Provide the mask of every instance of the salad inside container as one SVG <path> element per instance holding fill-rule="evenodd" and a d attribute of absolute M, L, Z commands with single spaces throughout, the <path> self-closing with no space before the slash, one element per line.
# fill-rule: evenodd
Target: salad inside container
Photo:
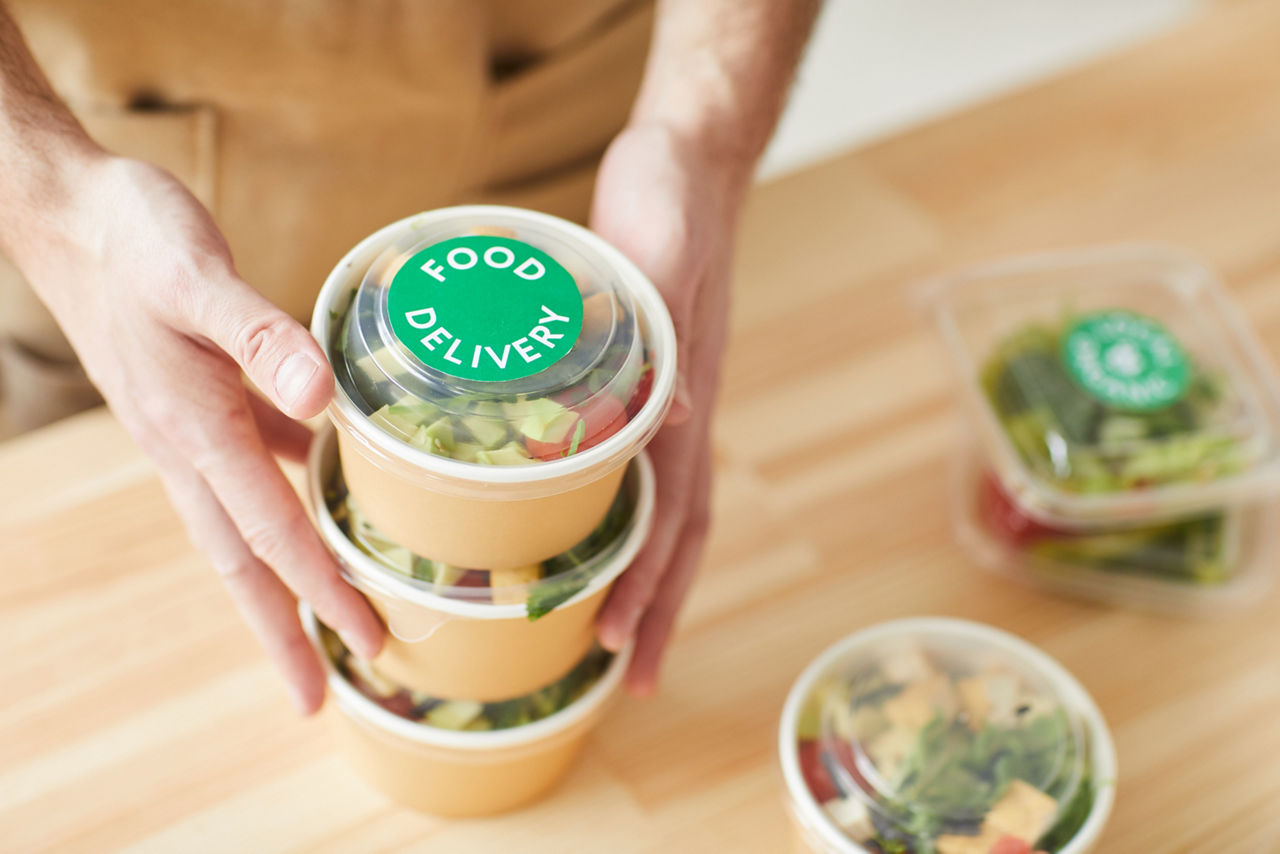
<path fill-rule="evenodd" d="M 410 721 L 437 729 L 462 732 L 484 732 L 524 726 L 547 718 L 566 708 L 592 688 L 609 667 L 614 655 L 596 646 L 567 674 L 557 682 L 524 696 L 496 702 L 439 699 L 399 685 L 379 673 L 374 665 L 352 654 L 333 631 L 320 623 L 318 629 L 321 644 L 338 673 L 364 697 L 389 712 Z"/>
<path fill-rule="evenodd" d="M 662 301 L 651 284 L 622 256 L 585 230 L 556 218 L 516 209 L 485 206 L 433 212 L 364 268 L 354 268 L 351 288 L 332 301 L 327 345 L 341 394 L 372 424 L 414 449 L 451 460 L 486 466 L 522 466 L 556 461 L 583 453 L 621 432 L 647 408 L 666 410 L 674 380 L 674 335 Z M 662 413 L 653 412 L 642 419 L 655 430 Z"/>
<path fill-rule="evenodd" d="M 1177 253 L 1146 247 L 1129 247 L 1013 260 L 961 273 L 934 285 L 934 316 L 961 374 L 961 387 L 980 433 L 980 441 L 997 483 L 1026 514 L 1058 530 L 1147 524 L 1198 515 L 1201 530 L 1221 525 L 1215 514 L 1273 491 L 1279 460 L 1280 388 L 1275 372 L 1210 271 Z"/>
<path fill-rule="evenodd" d="M 884 624 L 850 637 L 816 661 L 793 689 L 783 721 L 781 755 L 799 824 L 825 843 L 823 850 L 874 852 L 878 854 L 1023 854 L 1074 851 L 1073 841 L 1097 835 L 1110 807 L 1115 756 L 1100 716 L 1078 684 L 1049 658 L 1003 632 L 955 620 L 921 619 Z"/>
<path fill-rule="evenodd" d="M 644 501 L 649 474 L 633 465 L 601 523 L 591 534 L 568 550 L 539 563 L 499 570 L 459 567 L 419 555 L 391 540 L 373 525 L 347 490 L 340 466 L 333 465 L 323 494 L 330 519 L 349 542 L 396 580 L 417 590 L 461 602 L 498 605 L 524 605 L 529 620 L 536 620 L 577 596 L 620 560 L 633 553 L 648 530 L 651 507 Z"/>
<path fill-rule="evenodd" d="M 1033 583 L 1066 594 L 1149 610 L 1182 614 L 1211 614 L 1257 603 L 1273 581 L 1273 566 L 1280 509 L 1273 500 L 1149 524 L 1075 529 L 1057 528 L 1029 515 L 1011 496 L 969 442 L 955 460 L 952 490 L 953 516 L 959 540 L 981 565 L 1014 579 Z"/>

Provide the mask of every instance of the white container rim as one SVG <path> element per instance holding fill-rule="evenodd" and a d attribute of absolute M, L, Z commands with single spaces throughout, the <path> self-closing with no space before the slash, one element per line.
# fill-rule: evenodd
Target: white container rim
<path fill-rule="evenodd" d="M 1084 825 L 1058 854 L 1082 854 L 1095 844 L 1113 808 L 1117 766 L 1114 744 L 1105 721 L 1095 702 L 1078 680 L 1057 661 L 1029 643 L 1003 630 L 966 620 L 943 617 L 916 617 L 885 622 L 860 630 L 831 645 L 807 666 L 789 692 L 780 722 L 778 748 L 790 806 L 795 817 L 809 835 L 821 840 L 831 854 L 867 854 L 867 850 L 841 832 L 808 792 L 799 765 L 795 736 L 802 706 L 815 683 L 834 664 L 858 648 L 900 635 L 939 634 L 990 644 L 1022 660 L 1026 665 L 1049 678 L 1065 701 L 1081 716 L 1090 735 L 1094 804 Z"/>
<path fill-rule="evenodd" d="M 615 654 L 605 671 L 585 693 L 564 708 L 538 721 L 507 729 L 475 732 L 446 730 L 415 722 L 392 713 L 366 697 L 339 672 L 327 655 L 319 638 L 317 621 L 309 606 L 304 603 L 298 606 L 304 629 L 323 662 L 328 688 L 343 709 L 379 730 L 418 744 L 454 750 L 479 752 L 494 751 L 526 746 L 555 737 L 569 730 L 595 713 L 611 696 L 621 683 L 632 656 L 632 644 Z"/>
<path fill-rule="evenodd" d="M 350 282 L 348 272 L 360 259 L 376 255 L 378 250 L 394 244 L 398 237 L 461 217 L 497 217 L 520 220 L 559 231 L 568 238 L 583 243 L 615 270 L 637 302 L 655 340 L 653 389 L 643 408 L 617 433 L 597 445 L 566 458 L 524 466 L 487 466 L 448 459 L 413 447 L 375 426 L 357 407 L 340 383 L 336 385 L 330 408 L 336 420 L 351 426 L 365 445 L 375 451 L 379 460 L 401 460 L 435 477 L 485 487 L 504 485 L 537 484 L 582 474 L 592 468 L 622 462 L 615 458 L 633 455 L 662 420 L 670 407 L 676 381 L 676 343 L 674 327 L 664 300 L 650 280 L 618 250 L 586 228 L 548 214 L 500 205 L 461 205 L 412 215 L 382 228 L 362 240 L 335 265 L 322 286 L 312 315 L 311 332 L 328 356 L 332 305 Z"/>
<path fill-rule="evenodd" d="M 323 474 L 328 457 L 337 453 L 336 430 L 327 423 L 312 440 L 307 467 L 308 493 L 321 537 L 342 563 L 358 580 L 365 581 L 384 595 L 393 596 L 415 605 L 456 616 L 473 619 L 527 619 L 527 607 L 524 603 L 498 604 L 461 600 L 430 591 L 396 576 L 395 572 L 364 552 L 345 535 L 334 520 L 324 496 Z M 652 525 L 656 497 L 655 474 L 647 452 L 641 451 L 630 463 L 636 472 L 637 492 L 633 514 L 620 545 L 583 589 L 554 610 L 568 608 L 594 595 L 614 582 L 632 562 L 648 538 Z"/>

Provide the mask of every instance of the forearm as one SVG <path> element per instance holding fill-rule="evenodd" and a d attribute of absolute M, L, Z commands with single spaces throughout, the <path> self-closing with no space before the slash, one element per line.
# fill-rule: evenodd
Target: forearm
<path fill-rule="evenodd" d="M 20 263 L 25 250 L 40 236 L 55 228 L 59 212 L 67 207 L 83 167 L 101 152 L 53 91 L 26 46 L 21 33 L 7 11 L 0 4 L 0 250 Z"/>
<path fill-rule="evenodd" d="M 642 87 L 631 117 L 634 125 L 661 125 L 706 150 L 719 164 L 746 180 L 771 136 L 820 5 L 818 0 L 660 0 L 651 50 Z"/>

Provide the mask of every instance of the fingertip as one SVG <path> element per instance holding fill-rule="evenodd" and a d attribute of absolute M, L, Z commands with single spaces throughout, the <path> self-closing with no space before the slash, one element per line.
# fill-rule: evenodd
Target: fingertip
<path fill-rule="evenodd" d="M 656 685 L 654 680 L 647 678 L 641 679 L 640 678 L 628 680 L 628 690 L 631 695 L 638 699 L 647 699 L 653 696 L 656 692 Z"/>
<path fill-rule="evenodd" d="M 623 601 L 604 614 L 598 625 L 598 637 L 602 646 L 614 653 L 620 652 L 631 639 L 635 632 L 642 613 L 642 609 Z"/>
<path fill-rule="evenodd" d="M 311 717 L 323 706 L 326 686 L 326 677 L 322 666 L 313 649 L 305 661 L 296 661 L 289 666 L 292 672 L 287 681 L 290 699 L 297 713 L 303 717 Z"/>
<path fill-rule="evenodd" d="M 638 658 L 633 661 L 626 678 L 626 686 L 629 693 L 636 698 L 644 699 L 652 696 L 656 693 L 658 685 L 658 675 L 656 671 L 656 664 L 646 661 L 642 658 Z"/>
<path fill-rule="evenodd" d="M 367 660 L 371 660 L 377 657 L 381 652 L 384 641 L 380 627 L 375 633 L 364 626 L 357 630 L 343 630 L 338 633 L 345 646 L 360 658 Z"/>
<path fill-rule="evenodd" d="M 605 625 L 600 627 L 598 634 L 598 638 L 600 645 L 608 651 L 615 654 L 621 651 L 625 645 L 627 640 L 625 632 L 613 625 Z"/>
<path fill-rule="evenodd" d="M 297 713 L 302 717 L 310 717 L 319 711 L 323 704 L 323 692 L 294 685 L 288 693 Z"/>
<path fill-rule="evenodd" d="M 692 417 L 694 407 L 688 384 L 683 374 L 680 374 L 677 379 L 671 405 L 665 420 L 666 425 L 677 426 L 686 422 Z"/>

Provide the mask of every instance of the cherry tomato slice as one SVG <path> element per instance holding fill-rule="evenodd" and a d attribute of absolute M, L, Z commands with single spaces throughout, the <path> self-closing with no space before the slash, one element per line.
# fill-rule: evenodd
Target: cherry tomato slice
<path fill-rule="evenodd" d="M 989 849 L 989 854 L 1032 854 L 1032 849 L 1030 844 L 1016 837 L 1006 835 L 997 840 L 995 844 Z"/>
<path fill-rule="evenodd" d="M 626 412 L 628 419 L 634 418 L 648 401 L 651 396 L 654 378 L 654 372 L 651 366 L 645 369 L 635 386 L 626 407 Z"/>
<path fill-rule="evenodd" d="M 1075 536 L 1075 532 L 1057 528 L 1035 519 L 1025 512 L 1005 489 L 995 474 L 989 472 L 983 475 L 977 498 L 979 518 L 995 537 L 1019 548 L 1046 538 L 1059 538 Z"/>
<path fill-rule="evenodd" d="M 797 746 L 799 762 L 803 778 L 813 797 L 820 803 L 833 799 L 841 795 L 831 777 L 827 767 L 821 760 L 821 748 L 818 741 L 813 739 L 806 739 L 799 742 Z M 853 783 L 866 791 L 870 788 L 855 767 L 852 749 L 848 742 L 840 741 L 834 744 L 835 759 L 843 769 L 847 770 L 853 778 Z"/>

